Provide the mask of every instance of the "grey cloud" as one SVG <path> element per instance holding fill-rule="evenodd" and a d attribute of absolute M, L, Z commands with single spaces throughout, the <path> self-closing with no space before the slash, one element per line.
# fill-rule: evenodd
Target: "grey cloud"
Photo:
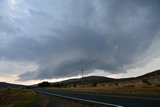
<path fill-rule="evenodd" d="M 91 72 L 96 69 L 100 69 L 112 73 L 116 73 L 125 72 L 130 68 L 125 68 L 125 66 L 130 65 L 134 62 L 134 58 L 143 54 L 149 47 L 154 41 L 155 36 L 160 30 L 160 16 L 158 11 L 160 4 L 158 0 L 153 2 L 144 0 L 140 1 L 136 0 L 135 1 L 123 0 L 111 0 L 91 0 L 86 1 L 86 0 L 73 1 L 65 2 L 65 4 L 63 0 L 58 2 L 55 1 L 56 6 L 44 7 L 51 4 L 44 3 L 42 8 L 42 4 L 39 0 L 37 5 L 32 1 L 27 1 L 27 10 L 30 16 L 23 16 L 28 17 L 24 26 L 22 24 L 20 28 L 22 33 L 16 33 L 17 36 L 10 41 L 6 48 L 2 49 L 0 47 L 0 57 L 4 57 L 16 60 L 27 60 L 31 61 L 36 62 L 39 67 L 36 71 L 28 71 L 19 75 L 19 80 L 40 79 L 54 78 L 70 76 L 74 76 L 79 74 L 82 67 L 84 67 L 87 74 Z M 0 18 L 0 24 L 2 19 Z M 0 26 L 0 32 L 2 27 Z M 64 8 L 58 7 L 60 6 Z"/>
<path fill-rule="evenodd" d="M 20 78 L 17 80 L 21 81 L 30 80 L 32 77 L 33 79 L 35 75 L 34 72 L 33 72 L 28 71 L 24 73 L 19 75 Z"/>

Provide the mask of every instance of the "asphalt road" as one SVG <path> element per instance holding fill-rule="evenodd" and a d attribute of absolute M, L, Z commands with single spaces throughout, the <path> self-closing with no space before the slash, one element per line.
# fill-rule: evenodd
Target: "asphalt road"
<path fill-rule="evenodd" d="M 69 98 L 72 99 L 86 101 L 93 103 L 99 103 L 103 105 L 105 104 L 109 106 L 116 107 L 120 106 L 125 107 L 160 107 L 160 96 L 143 95 L 137 95 L 121 94 L 104 94 L 106 95 L 100 94 L 85 93 L 79 92 L 75 92 L 63 91 L 57 90 L 41 89 L 36 89 L 33 91 L 36 91 L 40 93 L 56 96 Z"/>

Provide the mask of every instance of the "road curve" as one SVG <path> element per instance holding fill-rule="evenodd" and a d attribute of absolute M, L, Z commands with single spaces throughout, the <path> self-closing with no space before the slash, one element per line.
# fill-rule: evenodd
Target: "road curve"
<path fill-rule="evenodd" d="M 138 95 L 134 95 L 118 94 L 104 94 L 106 95 L 98 94 L 86 93 L 78 92 L 62 91 L 58 90 L 42 89 L 34 89 L 34 91 L 39 93 L 51 95 L 56 96 L 67 98 L 75 100 L 78 100 L 87 102 L 100 104 L 105 105 L 111 107 L 160 107 L 160 97 L 158 96 L 148 96 L 143 95 L 143 96 Z"/>

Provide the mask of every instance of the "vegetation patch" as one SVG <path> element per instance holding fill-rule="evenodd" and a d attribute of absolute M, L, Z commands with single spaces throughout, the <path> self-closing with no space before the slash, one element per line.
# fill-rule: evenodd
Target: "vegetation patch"
<path fill-rule="evenodd" d="M 8 107 L 25 107 L 29 105 L 29 104 L 33 102 L 36 97 L 36 95 L 32 90 L 20 89 L 14 89 L 10 90 L 0 90 L 0 107 L 5 107 L 3 106 Z"/>

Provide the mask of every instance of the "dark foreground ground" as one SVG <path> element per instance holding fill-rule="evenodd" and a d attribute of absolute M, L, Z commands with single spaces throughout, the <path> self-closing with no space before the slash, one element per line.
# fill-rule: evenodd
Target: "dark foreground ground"
<path fill-rule="evenodd" d="M 3 89 L 3 91 L 1 88 L 0 93 L 0 107 L 103 107 L 103 106 L 85 102 L 77 101 L 69 99 L 53 96 L 48 95 L 44 94 L 35 93 L 35 92 L 29 89 L 25 90 L 27 89 L 13 89 L 7 90 Z"/>
<path fill-rule="evenodd" d="M 93 94 L 89 93 L 75 92 L 63 91 L 57 90 L 41 89 L 35 89 L 34 91 L 38 93 L 44 94 L 48 94 L 48 96 L 57 95 L 63 96 L 76 98 L 86 100 L 98 102 L 104 103 L 109 106 L 109 105 L 113 106 L 117 107 L 115 106 L 133 107 L 160 107 L 160 96 L 146 95 L 137 95 L 121 94 L 108 94 L 104 95 L 100 94 Z M 104 107 L 103 103 L 101 106 L 103 105 Z M 98 106 L 97 104 L 96 106 Z M 74 100 L 73 101 L 74 103 Z"/>
<path fill-rule="evenodd" d="M 81 92 L 66 91 L 62 90 L 44 89 L 37 89 L 39 88 L 31 90 L 31 89 L 25 90 L 27 89 L 20 89 L 4 90 L 0 90 L 0 107 L 160 107 L 160 96 L 150 95 L 145 95 L 125 94 L 97 94 Z"/>

